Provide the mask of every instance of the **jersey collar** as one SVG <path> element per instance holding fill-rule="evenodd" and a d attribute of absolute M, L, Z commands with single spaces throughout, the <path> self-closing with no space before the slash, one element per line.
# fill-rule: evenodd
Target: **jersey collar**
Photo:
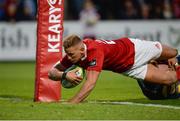
<path fill-rule="evenodd" d="M 85 49 L 85 53 L 84 57 L 81 58 L 81 61 L 84 61 L 87 57 L 87 45 L 83 43 L 83 45 Z"/>

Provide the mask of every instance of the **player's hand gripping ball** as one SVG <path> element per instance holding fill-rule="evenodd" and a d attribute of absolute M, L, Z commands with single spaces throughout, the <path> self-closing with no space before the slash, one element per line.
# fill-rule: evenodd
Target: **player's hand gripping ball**
<path fill-rule="evenodd" d="M 76 70 L 75 73 L 76 75 L 82 78 L 81 82 L 78 84 L 73 84 L 69 81 L 67 79 L 63 79 L 62 78 L 61 83 L 64 88 L 72 88 L 80 84 L 84 78 L 85 76 L 85 70 L 82 68 L 76 65 L 72 65 L 72 66 L 65 70 L 65 73 Z"/>

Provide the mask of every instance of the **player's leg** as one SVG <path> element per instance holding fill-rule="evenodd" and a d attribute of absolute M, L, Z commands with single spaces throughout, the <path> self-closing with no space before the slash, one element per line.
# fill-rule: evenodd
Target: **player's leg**
<path fill-rule="evenodd" d="M 162 51 L 160 57 L 159 56 L 158 60 L 165 60 L 176 57 L 178 53 L 177 49 L 172 48 L 166 45 L 161 44 L 162 48 Z"/>
<path fill-rule="evenodd" d="M 168 85 L 175 83 L 177 80 L 177 78 L 176 71 L 170 70 L 162 70 L 158 68 L 152 64 L 148 64 L 147 67 L 147 71 L 145 76 L 145 80 L 153 83 L 156 83 Z"/>
<path fill-rule="evenodd" d="M 162 84 L 171 84 L 173 83 L 177 80 L 176 73 L 175 71 L 169 71 L 171 70 L 166 71 L 164 70 L 160 70 L 155 66 L 151 64 L 147 64 L 149 61 L 158 59 L 166 59 L 174 57 L 177 55 L 177 51 L 176 50 L 162 44 L 158 42 L 143 41 L 136 39 L 129 39 L 134 43 L 135 47 L 135 61 L 133 67 L 129 70 L 125 72 L 125 74 L 134 78 L 136 78 L 146 80 L 150 82 Z"/>

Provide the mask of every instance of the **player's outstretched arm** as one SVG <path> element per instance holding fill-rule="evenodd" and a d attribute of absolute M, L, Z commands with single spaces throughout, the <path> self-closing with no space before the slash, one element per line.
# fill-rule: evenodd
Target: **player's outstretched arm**
<path fill-rule="evenodd" d="M 64 76 L 66 77 L 63 77 L 64 71 L 68 68 L 66 68 L 59 62 L 57 63 L 49 70 L 48 75 L 49 79 L 56 81 L 60 81 L 62 78 L 66 78 L 68 80 L 72 83 L 76 83 L 74 84 L 81 83 L 79 82 L 83 79 L 82 78 L 77 76 L 75 72 L 77 71 L 75 70 L 71 71 L 67 73 L 66 71 L 66 74 Z"/>
<path fill-rule="evenodd" d="M 48 76 L 51 80 L 58 81 L 62 78 L 63 73 L 65 69 L 61 64 L 59 61 L 58 63 L 57 63 L 49 70 L 48 75 Z"/>
<path fill-rule="evenodd" d="M 63 72 L 58 70 L 57 68 L 53 68 L 49 71 L 48 75 L 49 79 L 50 79 L 54 81 L 58 81 L 62 78 Z"/>
<path fill-rule="evenodd" d="M 96 71 L 87 71 L 87 79 L 83 85 L 80 90 L 73 98 L 68 101 L 71 103 L 79 103 L 83 101 L 90 93 L 92 91 L 96 84 L 96 82 L 99 76 L 100 72 Z"/>

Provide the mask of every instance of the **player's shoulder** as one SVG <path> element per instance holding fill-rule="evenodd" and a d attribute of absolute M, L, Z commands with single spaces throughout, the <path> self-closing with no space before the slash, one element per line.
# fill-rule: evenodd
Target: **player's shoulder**
<path fill-rule="evenodd" d="M 83 41 L 84 45 L 85 43 L 87 47 L 90 48 L 94 48 L 98 47 L 98 44 L 96 40 L 90 39 L 84 39 Z"/>
<path fill-rule="evenodd" d="M 88 38 L 81 40 L 85 43 L 91 43 L 95 40 Z"/>
<path fill-rule="evenodd" d="M 84 39 L 83 41 L 87 48 L 88 53 L 90 54 L 91 53 L 95 53 L 93 52 L 97 53 L 98 50 L 98 52 L 103 51 L 103 45 L 95 40 L 89 39 Z"/>

